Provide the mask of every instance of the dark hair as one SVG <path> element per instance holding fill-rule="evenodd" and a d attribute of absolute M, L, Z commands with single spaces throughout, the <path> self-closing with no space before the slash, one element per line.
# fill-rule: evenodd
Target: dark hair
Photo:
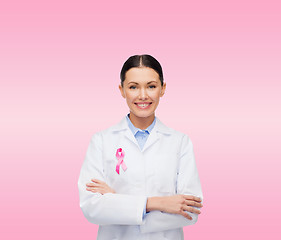
<path fill-rule="evenodd" d="M 122 68 L 120 73 L 121 85 L 123 88 L 123 83 L 125 79 L 125 75 L 127 71 L 131 68 L 136 67 L 147 67 L 151 68 L 157 72 L 159 76 L 161 84 L 162 87 L 163 85 L 163 80 L 164 82 L 162 68 L 160 64 L 155 58 L 150 55 L 145 54 L 143 55 L 134 55 L 128 58 L 124 64 Z"/>

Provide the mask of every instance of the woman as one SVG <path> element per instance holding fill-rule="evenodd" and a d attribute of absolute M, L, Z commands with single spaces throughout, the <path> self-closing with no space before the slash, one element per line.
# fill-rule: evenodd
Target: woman
<path fill-rule="evenodd" d="M 154 115 L 160 99 L 165 93 L 166 85 L 163 81 L 163 75 L 160 63 L 153 57 L 149 55 L 133 55 L 124 64 L 120 74 L 121 80 L 119 87 L 122 97 L 126 99 L 130 112 L 117 124 L 94 134 L 89 145 L 85 159 L 82 166 L 78 183 L 80 199 L 80 206 L 85 216 L 90 222 L 100 225 L 97 239 L 104 240 L 123 239 L 121 240 L 153 239 L 157 240 L 166 239 L 176 240 L 184 238 L 182 227 L 196 223 L 202 204 L 202 191 L 194 157 L 192 142 L 187 135 L 166 126 Z"/>

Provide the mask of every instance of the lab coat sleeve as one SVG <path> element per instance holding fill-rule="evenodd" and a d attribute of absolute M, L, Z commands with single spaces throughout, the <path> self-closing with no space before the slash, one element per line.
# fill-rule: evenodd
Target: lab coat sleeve
<path fill-rule="evenodd" d="M 80 202 L 80 207 L 84 215 L 89 222 L 100 225 L 116 224 L 125 225 L 135 225 L 142 224 L 143 220 L 143 212 L 146 200 L 146 196 L 136 196 L 123 194 L 107 193 L 103 195 L 99 193 L 94 193 L 86 190 L 86 183 L 88 183 L 94 178 L 98 179 L 105 182 L 102 157 L 102 140 L 100 132 L 94 134 L 90 142 L 85 159 L 82 165 L 78 182 L 78 186 Z"/>
<path fill-rule="evenodd" d="M 193 144 L 188 136 L 184 134 L 182 141 L 179 160 L 179 166 L 177 176 L 177 184 L 176 188 L 177 194 L 193 195 L 201 198 L 203 204 L 203 198 L 200 181 L 198 173 L 194 156 L 193 148 Z M 192 221 L 178 214 L 172 214 L 159 211 L 151 211 L 146 215 L 144 220 L 144 224 L 139 227 L 142 233 L 154 232 L 159 231 L 163 231 L 178 228 L 194 224 L 198 221 L 198 214 L 187 212 L 192 217 Z"/>

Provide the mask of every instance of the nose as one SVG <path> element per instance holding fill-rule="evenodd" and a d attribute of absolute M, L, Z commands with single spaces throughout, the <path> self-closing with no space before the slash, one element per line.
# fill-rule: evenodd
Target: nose
<path fill-rule="evenodd" d="M 143 89 L 140 89 L 139 99 L 142 100 L 148 99 L 147 98 L 147 93 L 145 88 L 141 88 Z"/>

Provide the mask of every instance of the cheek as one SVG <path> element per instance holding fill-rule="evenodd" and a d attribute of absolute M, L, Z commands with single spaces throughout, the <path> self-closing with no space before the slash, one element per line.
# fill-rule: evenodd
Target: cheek
<path fill-rule="evenodd" d="M 154 92 L 156 93 L 152 93 L 150 96 L 151 99 L 155 102 L 159 102 L 160 94 L 160 92 Z"/>
<path fill-rule="evenodd" d="M 134 102 L 137 96 L 138 95 L 131 92 L 127 92 L 126 97 L 128 103 Z"/>
<path fill-rule="evenodd" d="M 134 94 L 130 93 L 126 93 L 126 97 L 127 103 L 132 103 L 134 100 L 135 99 Z"/>

